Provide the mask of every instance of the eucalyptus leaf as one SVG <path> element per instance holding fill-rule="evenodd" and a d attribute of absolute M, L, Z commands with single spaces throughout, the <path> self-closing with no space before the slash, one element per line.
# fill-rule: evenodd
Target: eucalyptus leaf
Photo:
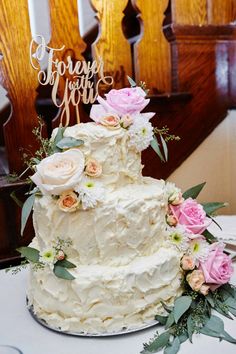
<path fill-rule="evenodd" d="M 55 263 L 53 271 L 55 275 L 59 278 L 67 280 L 72 280 L 76 278 L 72 275 L 72 274 L 67 271 L 67 269 L 59 265 L 56 265 Z"/>
<path fill-rule="evenodd" d="M 236 300 L 234 298 L 230 297 L 223 303 L 230 307 L 236 310 Z"/>
<path fill-rule="evenodd" d="M 54 154 L 55 152 L 59 152 L 62 150 L 56 146 L 58 145 L 56 144 L 60 143 L 58 142 L 63 139 L 63 135 L 66 128 L 64 127 L 58 127 L 57 133 L 55 137 L 52 145 Z"/>
<path fill-rule="evenodd" d="M 189 189 L 183 193 L 183 197 L 184 199 L 191 198 L 196 199 L 199 194 L 204 187 L 206 183 L 207 182 L 204 182 Z"/>
<path fill-rule="evenodd" d="M 156 338 L 155 338 L 151 344 L 147 345 L 145 349 L 150 353 L 154 353 L 165 347 L 168 343 L 170 337 L 170 333 L 167 331 L 168 332 L 164 332 L 161 334 Z"/>
<path fill-rule="evenodd" d="M 219 289 L 219 291 L 222 291 L 223 290 L 229 293 L 230 296 L 236 299 L 236 288 L 230 284 L 229 283 L 222 285 Z"/>
<path fill-rule="evenodd" d="M 236 316 L 236 310 L 234 309 L 229 307 L 229 312 L 234 316 Z"/>
<path fill-rule="evenodd" d="M 39 261 L 39 251 L 37 249 L 30 247 L 19 247 L 21 248 L 17 248 L 17 251 L 28 260 L 34 263 L 40 262 Z"/>
<path fill-rule="evenodd" d="M 229 204 L 222 202 L 212 202 L 208 203 L 202 203 L 203 208 L 206 213 L 210 215 L 214 213 L 217 210 L 227 206 Z"/>
<path fill-rule="evenodd" d="M 200 329 L 199 332 L 205 335 L 218 338 L 221 338 L 221 333 L 215 331 L 207 327 L 204 327 Z"/>
<path fill-rule="evenodd" d="M 174 323 L 175 321 L 173 312 L 169 314 L 166 324 L 165 328 L 167 329 L 171 327 Z"/>
<path fill-rule="evenodd" d="M 181 296 L 175 300 L 173 312 L 175 322 L 178 323 L 179 320 L 182 316 L 189 308 L 192 302 L 192 298 L 189 296 Z"/>
<path fill-rule="evenodd" d="M 185 332 L 186 333 L 182 333 L 179 337 L 180 342 L 181 344 L 188 340 L 188 338 L 189 338 L 187 333 Z"/>
<path fill-rule="evenodd" d="M 65 268 L 71 269 L 69 268 L 76 268 L 76 265 L 65 259 L 63 260 L 59 260 L 54 264 Z"/>
<path fill-rule="evenodd" d="M 222 333 L 224 337 L 223 339 L 231 343 L 236 343 L 236 339 L 231 336 L 225 331 L 222 332 L 224 333 Z"/>
<path fill-rule="evenodd" d="M 159 144 L 157 140 L 156 136 L 154 136 L 153 139 L 150 144 L 153 149 L 157 154 L 163 163 L 164 161 L 165 163 L 165 160 L 159 146 Z"/>
<path fill-rule="evenodd" d="M 205 297 L 207 301 L 210 305 L 213 309 L 215 305 L 214 303 L 214 300 L 210 292 L 206 297 Z"/>
<path fill-rule="evenodd" d="M 129 76 L 127 76 L 129 83 L 131 87 L 136 87 L 137 85 L 135 81 Z"/>
<path fill-rule="evenodd" d="M 191 316 L 189 316 L 187 320 L 187 326 L 188 336 L 191 343 L 192 343 L 192 336 L 194 332 L 194 324 Z"/>
<path fill-rule="evenodd" d="M 156 315 L 155 317 L 155 321 L 156 319 L 160 324 L 165 325 L 167 321 L 168 317 L 169 316 L 164 316 Z"/>
<path fill-rule="evenodd" d="M 161 134 L 160 137 L 164 153 L 165 160 L 167 163 L 168 157 L 168 148 L 165 140 L 162 136 Z"/>
<path fill-rule="evenodd" d="M 217 312 L 232 320 L 233 319 L 230 315 L 228 310 L 227 310 L 223 307 L 218 304 L 216 304 L 215 309 Z"/>
<path fill-rule="evenodd" d="M 164 351 L 164 354 L 175 354 L 179 351 L 180 347 L 180 341 L 178 337 L 175 337 L 173 341 L 170 346 L 167 346 Z"/>
<path fill-rule="evenodd" d="M 71 137 L 66 137 L 62 139 L 56 144 L 57 149 L 58 148 L 62 150 L 74 147 L 78 147 L 84 144 L 84 141 L 80 139 L 76 139 Z"/>
<path fill-rule="evenodd" d="M 166 305 L 163 301 L 159 301 L 161 302 L 161 306 L 162 305 L 166 312 L 171 313 L 173 309 L 173 307 L 170 307 Z"/>
<path fill-rule="evenodd" d="M 23 235 L 23 232 L 26 225 L 28 219 L 30 215 L 31 211 L 32 210 L 35 198 L 35 194 L 33 194 L 28 197 L 23 205 L 22 209 L 21 218 L 21 235 Z"/>
<path fill-rule="evenodd" d="M 224 329 L 224 323 L 222 319 L 214 315 L 213 314 L 207 322 L 206 322 L 204 327 L 212 330 L 218 333 L 221 333 Z"/>

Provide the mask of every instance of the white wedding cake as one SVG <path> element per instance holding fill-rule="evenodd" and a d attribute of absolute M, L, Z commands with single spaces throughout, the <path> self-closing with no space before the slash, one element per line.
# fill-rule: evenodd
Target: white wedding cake
<path fill-rule="evenodd" d="M 141 150 L 147 147 L 153 137 L 153 129 L 149 120 L 151 114 L 141 114 L 138 109 L 134 112 L 118 111 L 102 104 L 105 102 L 100 97 L 100 105 L 94 106 L 90 115 L 95 122 L 77 124 L 64 130 L 61 144 L 57 144 L 63 152 L 56 152 L 40 162 L 32 179 L 42 194 L 35 197 L 33 218 L 35 231 L 35 237 L 31 246 L 39 251 L 43 267 L 32 267 L 28 290 L 29 303 L 37 317 L 45 320 L 48 325 L 66 332 L 89 333 L 106 333 L 115 332 L 125 329 L 138 328 L 152 322 L 156 314 L 163 309 L 161 302 L 172 304 L 175 298 L 181 294 L 180 252 L 167 241 L 166 218 L 168 203 L 167 187 L 164 181 L 142 176 Z M 56 262 L 64 262 L 66 258 L 75 267 L 67 269 L 73 278 L 69 280 L 58 277 L 53 270 Z M 127 89 L 136 99 L 147 102 L 142 92 L 137 89 Z M 58 128 L 53 132 L 52 143 L 58 140 Z"/>

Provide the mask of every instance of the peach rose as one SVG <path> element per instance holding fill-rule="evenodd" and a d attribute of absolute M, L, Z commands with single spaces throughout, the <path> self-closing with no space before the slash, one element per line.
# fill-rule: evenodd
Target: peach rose
<path fill-rule="evenodd" d="M 57 260 L 64 260 L 65 259 L 65 255 L 63 251 L 61 250 L 59 250 L 56 256 Z"/>
<path fill-rule="evenodd" d="M 118 115 L 112 114 L 113 115 L 108 115 L 101 118 L 99 122 L 102 125 L 107 127 L 108 128 L 116 129 L 120 127 L 120 119 Z"/>
<path fill-rule="evenodd" d="M 195 266 L 195 264 L 194 259 L 190 256 L 184 255 L 181 261 L 182 269 L 185 270 L 193 270 Z"/>
<path fill-rule="evenodd" d="M 123 115 L 120 121 L 121 126 L 124 128 L 128 128 L 133 122 L 133 117 L 131 115 L 127 114 Z"/>
<path fill-rule="evenodd" d="M 203 284 L 200 289 L 200 293 L 205 296 L 208 295 L 210 287 L 211 286 L 209 286 L 205 284 Z"/>
<path fill-rule="evenodd" d="M 96 160 L 91 158 L 87 160 L 85 170 L 85 174 L 92 177 L 99 177 L 102 173 L 102 167 L 100 163 Z"/>
<path fill-rule="evenodd" d="M 190 287 L 195 291 L 199 291 L 204 283 L 205 281 L 204 275 L 202 271 L 200 270 L 194 270 L 194 271 L 187 275 L 186 279 Z"/>
<path fill-rule="evenodd" d="M 177 218 L 173 215 L 169 214 L 171 215 L 167 215 L 166 220 L 166 221 L 169 226 L 176 226 L 178 222 Z"/>
<path fill-rule="evenodd" d="M 70 191 L 68 192 L 66 192 L 62 193 L 62 194 L 58 200 L 58 205 L 61 210 L 65 212 L 75 212 L 79 205 L 79 201 L 76 194 L 74 192 Z"/>

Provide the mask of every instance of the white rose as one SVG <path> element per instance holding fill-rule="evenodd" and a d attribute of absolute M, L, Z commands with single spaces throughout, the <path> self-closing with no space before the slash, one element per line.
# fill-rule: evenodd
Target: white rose
<path fill-rule="evenodd" d="M 61 153 L 56 153 L 42 160 L 36 167 L 36 173 L 31 177 L 32 181 L 36 184 L 43 194 L 55 195 L 59 195 L 66 191 L 74 188 L 78 183 L 81 179 L 84 168 L 85 161 L 84 160 L 84 156 L 80 150 L 76 149 L 71 149 Z"/>

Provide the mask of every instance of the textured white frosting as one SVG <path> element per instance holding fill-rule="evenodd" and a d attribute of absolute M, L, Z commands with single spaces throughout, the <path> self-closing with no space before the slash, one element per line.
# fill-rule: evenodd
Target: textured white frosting
<path fill-rule="evenodd" d="M 31 273 L 30 285 L 28 292 L 29 304 L 33 305 L 35 313 L 53 327 L 60 327 L 63 331 L 96 333 L 117 331 L 126 328 L 138 327 L 153 321 L 155 314 L 162 311 L 161 301 L 171 305 L 176 296 L 180 294 L 180 282 L 179 255 L 176 250 L 169 248 L 162 248 L 151 256 L 139 257 L 128 265 L 117 267 L 94 265 L 80 265 L 70 272 L 77 278 L 72 281 L 67 281 L 56 278 L 49 268 Z"/>
<path fill-rule="evenodd" d="M 165 219 L 167 200 L 165 182 L 141 176 L 142 167 L 140 154 L 129 148 L 127 131 L 123 128 L 111 129 L 92 123 L 81 124 L 65 129 L 64 136 L 84 140 L 84 144 L 79 148 L 87 158 L 95 158 L 102 166 L 104 173 L 97 179 L 105 184 L 105 197 L 95 208 L 67 213 L 59 209 L 57 201 L 49 196 L 38 197 L 35 201 L 33 219 L 36 236 L 32 243 L 33 247 L 41 250 L 51 248 L 57 238 L 72 240 L 72 246 L 66 252 L 69 260 L 75 264 L 77 268 L 69 270 L 76 278 L 71 281 L 57 278 L 48 266 L 41 270 L 31 271 L 28 293 L 29 301 L 37 315 L 53 327 L 60 327 L 63 331 L 97 333 L 118 331 L 124 328 L 138 327 L 153 320 L 156 313 L 162 311 L 161 301 L 170 304 L 181 293 L 180 281 L 180 254 L 166 242 Z"/>
<path fill-rule="evenodd" d="M 104 201 L 95 208 L 87 210 L 81 210 L 71 213 L 66 213 L 60 210 L 55 200 L 49 196 L 45 196 L 37 198 L 34 206 L 34 213 L 33 217 L 35 233 L 41 249 L 51 248 L 54 240 L 58 238 L 72 239 L 72 245 L 68 255 L 76 258 L 76 262 L 80 264 L 97 264 L 122 265 L 127 264 L 136 257 L 153 254 L 160 248 L 164 239 L 166 204 L 166 199 L 164 185 L 164 181 L 160 181 L 150 178 L 143 178 L 143 184 L 131 184 L 112 190 L 108 190 L 104 198 Z"/>
<path fill-rule="evenodd" d="M 138 181 L 141 176 L 142 167 L 141 162 L 141 153 L 136 152 L 134 148 L 128 146 L 127 142 L 128 138 L 127 130 L 121 128 L 115 129 L 111 129 L 95 123 L 81 123 L 65 129 L 64 137 L 72 137 L 77 139 L 81 139 L 85 142 L 79 149 L 84 153 L 85 158 L 92 157 L 102 164 L 103 172 L 100 181 L 106 184 L 115 185 L 121 185 Z"/>

